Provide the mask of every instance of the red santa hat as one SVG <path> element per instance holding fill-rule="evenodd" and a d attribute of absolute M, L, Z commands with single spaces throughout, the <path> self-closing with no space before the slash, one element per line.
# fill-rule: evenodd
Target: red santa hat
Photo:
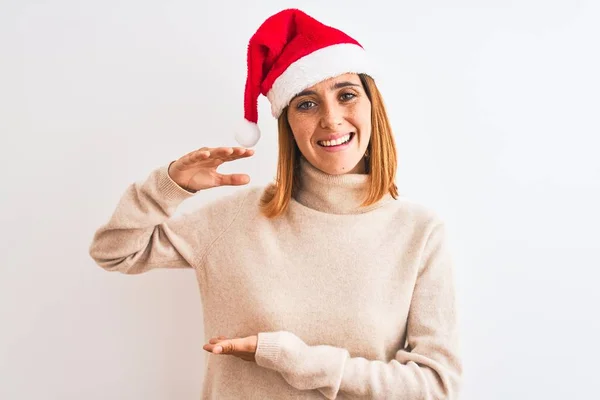
<path fill-rule="evenodd" d="M 364 49 L 357 41 L 338 29 L 325 25 L 298 9 L 287 9 L 277 13 L 266 19 L 249 41 L 247 56 L 247 65 L 248 71 L 244 99 L 244 120 L 242 126 L 235 133 L 236 142 L 245 147 L 253 147 L 260 138 L 260 130 L 257 125 L 258 119 L 258 96 L 262 94 L 267 97 L 271 105 L 271 114 L 277 118 L 295 95 L 320 81 L 346 73 L 372 73 L 369 60 Z"/>

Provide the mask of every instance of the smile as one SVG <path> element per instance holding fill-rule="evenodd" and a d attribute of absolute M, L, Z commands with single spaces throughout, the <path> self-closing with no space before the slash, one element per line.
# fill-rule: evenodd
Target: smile
<path fill-rule="evenodd" d="M 349 144 L 355 135 L 354 133 L 350 133 L 350 134 L 345 135 L 335 140 L 327 141 L 318 141 L 317 144 L 322 147 L 327 148 L 332 148 L 330 149 L 343 147 L 348 144 Z"/>

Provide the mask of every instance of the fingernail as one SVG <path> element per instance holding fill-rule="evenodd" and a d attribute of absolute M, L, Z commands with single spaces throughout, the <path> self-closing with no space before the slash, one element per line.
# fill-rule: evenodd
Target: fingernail
<path fill-rule="evenodd" d="M 214 350 L 215 353 L 221 353 L 222 349 L 222 347 L 220 346 L 216 346 Z"/>

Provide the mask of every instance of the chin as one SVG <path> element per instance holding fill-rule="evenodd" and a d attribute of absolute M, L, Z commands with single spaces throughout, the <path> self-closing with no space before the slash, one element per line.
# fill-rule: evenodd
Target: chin
<path fill-rule="evenodd" d="M 351 173 L 357 166 L 361 161 L 362 163 L 362 158 L 360 158 L 355 162 L 349 162 L 329 163 L 321 162 L 317 164 L 319 168 L 324 172 L 330 175 L 341 175 Z M 359 172 L 353 172 L 356 173 L 361 173 Z"/>

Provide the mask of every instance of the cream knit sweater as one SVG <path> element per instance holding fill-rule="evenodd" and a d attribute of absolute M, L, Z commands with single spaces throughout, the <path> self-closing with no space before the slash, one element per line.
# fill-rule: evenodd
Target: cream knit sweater
<path fill-rule="evenodd" d="M 194 268 L 202 297 L 205 341 L 195 344 L 201 346 L 214 336 L 241 337 L 259 335 L 255 364 L 233 356 L 208 353 L 202 399 L 399 399 L 403 400 L 458 399 L 462 372 L 452 258 L 443 222 L 433 211 L 403 198 L 395 200 L 390 195 L 369 208 L 359 208 L 367 186 L 367 175 L 354 175 L 328 176 L 301 159 L 302 187 L 283 216 L 270 220 L 260 214 L 259 203 L 264 188 L 246 187 L 181 216 L 173 216 L 178 204 L 194 195 L 180 187 L 169 177 L 167 164 L 155 170 L 143 181 L 132 184 L 127 188 L 109 221 L 96 231 L 89 250 L 93 259 L 104 269 L 129 274 L 143 273 L 154 268 Z"/>

